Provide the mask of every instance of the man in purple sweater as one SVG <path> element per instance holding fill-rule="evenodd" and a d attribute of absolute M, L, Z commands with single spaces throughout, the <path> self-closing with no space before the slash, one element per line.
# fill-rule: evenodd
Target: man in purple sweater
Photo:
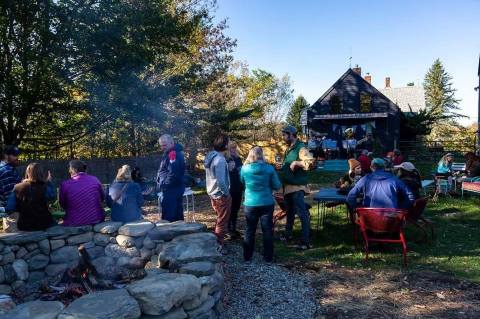
<path fill-rule="evenodd" d="M 104 221 L 104 211 L 102 205 L 104 198 L 104 193 L 100 181 L 94 176 L 86 174 L 87 165 L 83 162 L 78 160 L 72 160 L 69 164 L 69 172 L 72 178 L 61 183 L 59 193 L 59 200 L 61 207 L 66 211 L 63 224 L 65 226 L 75 226 L 90 225 Z"/>

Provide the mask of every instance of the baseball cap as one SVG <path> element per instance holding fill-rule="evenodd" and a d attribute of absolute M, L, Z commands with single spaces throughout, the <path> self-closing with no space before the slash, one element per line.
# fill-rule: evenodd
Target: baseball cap
<path fill-rule="evenodd" d="M 4 149 L 4 154 L 7 155 L 19 156 L 20 155 L 20 151 L 18 147 L 14 145 L 6 145 Z"/>
<path fill-rule="evenodd" d="M 385 161 L 383 159 L 379 158 L 374 158 L 371 163 L 371 165 L 376 165 L 378 167 L 385 167 Z"/>
<path fill-rule="evenodd" d="M 294 127 L 290 125 L 288 125 L 283 128 L 282 128 L 281 132 L 284 133 L 293 134 L 297 134 L 297 129 Z"/>
<path fill-rule="evenodd" d="M 405 170 L 410 172 L 416 169 L 414 165 L 410 162 L 404 162 L 398 165 L 395 165 L 394 168 L 401 168 Z"/>

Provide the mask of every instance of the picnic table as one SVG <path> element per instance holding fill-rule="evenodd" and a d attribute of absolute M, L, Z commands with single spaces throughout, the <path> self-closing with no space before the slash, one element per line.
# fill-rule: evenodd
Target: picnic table
<path fill-rule="evenodd" d="M 347 205 L 347 195 L 338 194 L 338 188 L 323 188 L 313 195 L 313 200 L 317 201 L 317 232 L 319 228 L 323 229 L 327 212 L 327 208 L 326 204 L 329 202 L 335 202 Z M 347 209 L 348 211 L 348 206 Z"/>

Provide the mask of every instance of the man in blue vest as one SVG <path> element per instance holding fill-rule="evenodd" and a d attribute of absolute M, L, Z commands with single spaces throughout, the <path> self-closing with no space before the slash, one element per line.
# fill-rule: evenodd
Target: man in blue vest
<path fill-rule="evenodd" d="M 288 147 L 282 164 L 277 164 L 277 169 L 281 170 L 281 177 L 284 193 L 284 198 L 287 210 L 287 221 L 284 239 L 291 240 L 295 215 L 299 216 L 302 227 L 302 239 L 297 248 L 303 250 L 310 249 L 310 221 L 309 212 L 304 200 L 304 194 L 311 192 L 307 186 L 308 179 L 307 172 L 313 164 L 314 160 L 306 145 L 297 138 L 297 131 L 295 127 L 289 125 L 282 129 L 282 138 Z"/>

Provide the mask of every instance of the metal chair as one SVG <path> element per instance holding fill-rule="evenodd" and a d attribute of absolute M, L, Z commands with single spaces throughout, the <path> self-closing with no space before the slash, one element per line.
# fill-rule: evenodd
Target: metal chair
<path fill-rule="evenodd" d="M 366 255 L 365 260 L 368 261 L 369 251 L 369 243 L 373 242 L 388 243 L 399 243 L 402 245 L 404 266 L 407 266 L 407 247 L 404 234 L 404 230 L 407 212 L 406 210 L 391 208 L 357 208 L 355 212 L 357 213 L 355 235 L 355 241 L 357 241 L 358 233 L 358 228 L 359 228 L 363 236 L 365 243 L 365 251 Z M 398 234 L 399 239 L 383 238 L 373 237 L 371 233 L 378 234 Z"/>

